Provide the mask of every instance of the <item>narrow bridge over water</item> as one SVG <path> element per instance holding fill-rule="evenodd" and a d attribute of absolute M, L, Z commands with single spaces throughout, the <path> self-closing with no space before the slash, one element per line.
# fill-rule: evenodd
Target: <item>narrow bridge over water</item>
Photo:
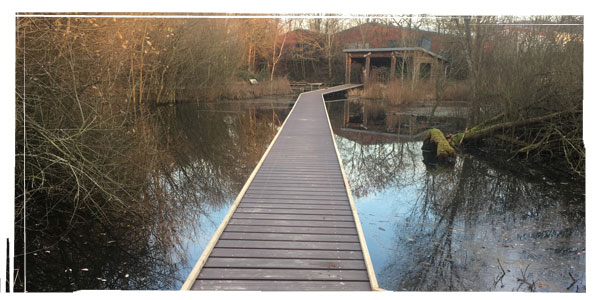
<path fill-rule="evenodd" d="M 347 84 L 340 86 L 301 94 L 282 126 L 248 180 L 184 284 L 183 290 L 379 290 L 351 193 L 333 135 L 322 95 L 343 91 L 360 86 Z"/>

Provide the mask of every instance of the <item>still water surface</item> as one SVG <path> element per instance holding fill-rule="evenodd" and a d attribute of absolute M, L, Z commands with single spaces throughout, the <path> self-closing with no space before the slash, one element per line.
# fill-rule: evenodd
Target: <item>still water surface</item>
<path fill-rule="evenodd" d="M 455 166 L 449 169 L 428 167 L 423 163 L 420 139 L 401 138 L 389 133 L 344 130 L 344 101 L 330 102 L 328 106 L 338 146 L 351 186 L 379 284 L 383 289 L 399 291 L 405 290 L 516 291 L 586 292 L 585 199 L 583 184 L 551 179 L 536 171 L 512 168 L 470 155 L 460 155 Z M 265 99 L 162 107 L 153 113 L 152 122 L 158 133 L 157 145 L 166 161 L 148 175 L 153 185 L 143 197 L 155 211 L 153 219 L 138 222 L 126 217 L 106 223 L 87 219 L 75 220 L 76 226 L 68 232 L 64 231 L 70 212 L 54 215 L 28 229 L 27 291 L 68 291 L 84 289 L 179 289 L 253 169 L 288 113 L 296 96 Z M 379 120 L 380 127 L 385 128 L 386 120 Z M 370 118 L 367 127 L 378 120 Z"/>
<path fill-rule="evenodd" d="M 151 209 L 150 218 L 141 219 L 135 210 L 113 213 L 109 220 L 101 221 L 83 211 L 73 214 L 73 208 L 62 204 L 53 207 L 49 215 L 28 214 L 26 279 L 28 291 L 68 291 L 94 289 L 174 290 L 180 288 L 248 177 L 262 156 L 293 104 L 295 95 L 274 98 L 199 104 L 184 104 L 156 108 L 136 129 L 144 129 L 149 141 L 141 151 L 156 153 L 146 178 L 144 192 L 139 196 L 145 210 Z M 43 202 L 52 205 L 51 198 Z"/>
<path fill-rule="evenodd" d="M 424 165 L 421 147 L 422 143 L 419 139 L 395 138 L 372 131 L 359 132 L 344 127 L 344 103 L 332 102 L 328 107 L 338 146 L 353 193 L 359 216 L 380 287 L 388 290 L 445 291 L 518 291 L 586 292 L 585 211 L 584 182 L 570 182 L 548 178 L 542 173 L 517 166 L 499 165 L 479 157 L 465 154 L 459 156 L 453 169 Z"/>

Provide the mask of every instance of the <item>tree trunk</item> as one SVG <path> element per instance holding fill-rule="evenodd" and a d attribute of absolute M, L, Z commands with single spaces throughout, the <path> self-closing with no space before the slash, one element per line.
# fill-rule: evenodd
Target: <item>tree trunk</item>
<path fill-rule="evenodd" d="M 422 148 L 422 150 L 428 151 L 433 154 L 435 152 L 435 158 L 439 161 L 447 161 L 452 158 L 456 157 L 456 152 L 453 148 L 449 143 L 443 133 L 438 129 L 435 128 L 428 130 L 424 137 Z"/>
<path fill-rule="evenodd" d="M 487 126 L 485 125 L 491 123 L 487 121 L 468 130 L 464 133 L 459 133 L 452 136 L 451 140 L 451 144 L 454 146 L 460 145 L 461 141 L 468 141 L 475 140 L 491 136 L 497 133 L 498 131 L 510 128 L 515 128 L 525 126 L 527 126 L 549 120 L 562 114 L 570 112 L 568 111 L 562 111 L 539 117 L 531 118 L 523 120 L 515 121 L 511 121 Z M 493 118 L 494 119 L 500 118 L 505 115 L 501 114 Z"/>
<path fill-rule="evenodd" d="M 273 61 L 270 78 L 270 81 L 273 81 L 274 77 L 275 68 L 277 64 L 281 57 L 286 40 L 287 36 L 287 31 L 284 35 L 284 37 L 281 45 L 279 51 L 279 53 L 276 58 L 277 40 L 277 38 L 278 30 L 276 30 L 273 47 L 273 55 L 272 57 Z"/>

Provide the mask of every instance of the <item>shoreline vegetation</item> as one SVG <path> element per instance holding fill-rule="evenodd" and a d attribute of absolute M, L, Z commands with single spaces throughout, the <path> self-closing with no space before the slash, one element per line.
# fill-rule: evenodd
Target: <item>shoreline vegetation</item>
<path fill-rule="evenodd" d="M 124 234 L 136 234 L 121 226 L 125 221 L 152 227 L 152 234 L 170 236 L 159 245 L 166 254 L 180 237 L 171 231 L 198 218 L 204 212 L 182 213 L 184 206 L 204 207 L 205 201 L 224 198 L 218 178 L 238 178 L 259 159 L 279 120 L 274 108 L 262 113 L 250 108 L 234 118 L 207 117 L 184 124 L 180 117 L 192 118 L 199 115 L 171 104 L 189 102 L 218 106 L 222 99 L 238 100 L 291 93 L 290 81 L 318 82 L 333 85 L 344 81 L 343 32 L 359 48 L 363 48 L 371 37 L 390 34 L 400 27 L 413 32 L 397 40 L 381 40 L 400 47 L 421 45 L 421 25 L 435 29 L 441 38 L 429 42 L 443 48 L 449 62 L 448 69 L 433 65 L 428 71 L 435 75 L 426 80 L 408 71 L 396 72 L 401 79 L 380 81 L 374 76 L 388 73 L 385 67 L 372 71 L 361 97 L 383 99 L 396 106 L 421 101 L 431 103 L 430 121 L 438 106 L 448 100 L 466 102 L 467 124 L 460 146 L 489 153 L 508 153 L 507 160 L 519 158 L 538 164 L 550 163 L 580 179 L 585 179 L 585 149 L 583 143 L 583 17 L 532 16 L 529 21 L 533 30 L 521 31 L 502 26 L 484 26 L 522 22 L 514 17 L 456 17 L 424 18 L 420 26 L 412 16 L 380 20 L 375 18 L 350 20 L 346 23 L 336 18 L 283 19 L 279 18 L 137 18 L 134 13 L 128 18 L 88 17 L 16 17 L 15 102 L 15 269 L 22 269 L 25 257 L 32 259 L 32 253 L 51 251 L 71 232 L 81 233 L 83 223 L 99 234 L 113 227 Z M 226 137 L 205 150 L 230 163 L 227 170 L 217 169 L 200 149 L 201 135 L 208 128 L 218 127 L 214 135 Z M 181 191 L 184 185 L 217 185 L 206 190 Z M 71 287 L 65 278 L 65 287 L 43 286 L 39 290 L 91 288 L 96 286 Z M 173 126 L 196 126 L 181 134 L 171 136 Z M 181 163 L 200 173 L 190 176 L 188 169 L 173 169 Z M 27 254 L 22 253 L 24 231 L 28 234 Z M 21 272 L 16 278 L 16 290 L 23 289 Z M 139 245 L 144 245 L 156 236 L 140 237 Z M 182 148 L 186 155 L 170 154 L 174 148 Z M 146 268 L 155 262 L 140 262 Z M 167 193 L 177 191 L 175 199 Z M 557 24 L 552 26 L 538 26 L 534 24 Z M 560 24 L 582 24 L 578 26 L 564 26 Z"/>
<path fill-rule="evenodd" d="M 524 106 L 522 111 L 509 114 L 502 112 L 503 107 L 497 107 L 498 114 L 473 125 L 469 125 L 463 130 L 440 133 L 446 136 L 450 146 L 456 150 L 480 154 L 488 157 L 505 161 L 522 161 L 532 166 L 544 165 L 547 170 L 562 177 L 566 176 L 575 179 L 585 178 L 585 147 L 583 143 L 582 126 L 583 118 L 582 103 L 577 100 L 581 95 L 574 91 L 572 102 L 562 100 L 556 104 L 558 97 L 544 92 L 544 98 Z M 440 93 L 440 97 L 436 100 L 433 81 L 425 81 L 417 82 L 411 91 L 411 81 L 396 80 L 388 82 L 380 82 L 373 80 L 366 84 L 363 89 L 356 89 L 349 92 L 348 98 L 353 99 L 383 100 L 387 108 L 402 111 L 403 107 L 416 105 L 427 107 L 431 110 L 427 119 L 430 129 L 440 131 L 432 126 L 435 110 L 442 105 L 470 105 L 472 101 L 459 101 L 471 98 L 468 82 L 454 82 Z M 430 138 L 427 133 L 424 138 L 426 143 Z M 377 115 L 377 111 L 368 113 Z M 537 87 L 540 91 L 544 87 Z"/>
<path fill-rule="evenodd" d="M 373 80 L 362 89 L 356 89 L 348 91 L 348 97 L 359 97 L 364 99 L 379 100 L 384 100 L 393 106 L 398 106 L 417 103 L 434 103 L 435 99 L 434 82 L 421 80 L 414 83 L 410 80 L 397 79 L 387 82 L 381 82 Z M 440 102 L 457 101 L 463 101 L 468 97 L 469 89 L 467 82 L 455 80 L 449 83 L 440 94 Z"/>
<path fill-rule="evenodd" d="M 517 160 L 534 164 L 551 166 L 554 171 L 578 179 L 585 179 L 585 146 L 583 141 L 583 20 L 574 16 L 571 22 L 582 26 L 561 26 L 567 17 L 556 19 L 549 17 L 532 17 L 531 24 L 526 29 L 501 26 L 480 26 L 498 22 L 498 17 L 465 17 L 437 19 L 439 29 L 452 30 L 453 34 L 445 41 L 444 48 L 448 62 L 434 64 L 424 72 L 415 67 L 410 66 L 396 71 L 396 79 L 389 79 L 390 69 L 386 65 L 372 68 L 368 78 L 361 78 L 365 85 L 362 91 L 356 91 L 348 97 L 361 97 L 367 99 L 383 99 L 386 104 L 396 109 L 407 104 L 427 104 L 431 109 L 427 118 L 428 127 L 433 127 L 432 121 L 439 105 L 450 102 L 464 106 L 466 126 L 454 132 L 443 132 L 452 135 L 452 146 L 468 151 L 477 151 L 506 161 Z M 535 25 L 539 23 L 550 24 L 558 20 L 555 26 Z"/>
<path fill-rule="evenodd" d="M 169 153 L 193 137 L 165 135 L 163 124 L 181 117 L 180 108 L 166 114 L 164 105 L 181 102 L 216 103 L 221 99 L 244 99 L 292 93 L 288 81 L 283 75 L 270 76 L 275 69 L 271 55 L 281 49 L 272 46 L 281 29 L 280 19 L 261 21 L 262 30 L 269 34 L 259 45 L 248 32 L 258 27 L 249 19 L 233 22 L 227 20 L 198 19 L 73 18 L 17 18 L 15 78 L 26 78 L 16 82 L 15 185 L 15 269 L 24 269 L 23 234 L 27 229 L 27 259 L 45 251 L 58 254 L 56 245 L 79 230 L 82 223 L 94 224 L 90 230 L 97 233 L 106 230 L 124 231 L 120 224 L 126 220 L 138 228 L 130 232 L 147 229 L 140 237 L 140 247 L 151 238 L 150 233 L 160 236 L 165 257 L 173 256 L 168 249 L 177 245 L 180 237 L 167 233 L 171 230 L 186 231 L 176 227 L 192 223 L 204 212 L 176 215 L 165 208 L 175 205 L 205 207 L 206 198 L 221 199 L 225 191 L 206 195 L 204 189 L 193 193 L 208 178 L 218 175 L 222 179 L 239 177 L 261 157 L 255 155 L 273 132 L 276 117 L 275 109 L 264 116 L 253 110 L 243 113 L 236 122 L 224 124 L 222 118 L 196 121 L 206 126 L 222 128 L 220 135 L 229 136 L 233 131 L 240 135 L 233 150 L 229 144 L 214 145 L 215 151 L 237 165 L 231 167 L 231 171 L 198 169 L 201 174 L 189 174 L 190 170 L 175 170 L 183 158 Z M 31 290 L 48 290 L 64 288 L 47 286 L 39 282 Z M 16 274 L 16 290 L 23 289 L 23 273 Z M 248 49 L 261 48 L 251 55 L 254 64 L 247 65 Z M 182 183 L 194 188 L 180 192 Z M 249 84 L 249 78 L 257 78 L 258 84 Z M 186 175 L 178 179 L 173 178 L 178 172 Z M 208 163 L 210 158 L 196 158 Z M 77 289 L 66 284 L 66 290 Z M 190 156 L 206 155 L 199 152 Z"/>
<path fill-rule="evenodd" d="M 221 99 L 245 99 L 292 93 L 288 79 L 280 75 L 274 76 L 275 66 L 273 55 L 281 51 L 276 42 L 282 28 L 280 19 L 259 20 L 245 19 L 234 22 L 224 19 L 180 19 L 84 18 L 69 17 L 65 18 L 17 18 L 16 55 L 16 76 L 27 81 L 16 81 L 16 203 L 16 218 L 22 221 L 24 198 L 28 200 L 56 198 L 74 204 L 74 209 L 88 208 L 95 217 L 106 220 L 105 210 L 113 205 L 121 207 L 137 202 L 148 170 L 138 170 L 153 161 L 157 152 L 152 134 L 151 120 L 157 106 L 182 102 L 217 102 Z M 268 34 L 259 41 L 250 34 L 259 29 Z M 251 84 L 249 78 L 258 80 L 257 84 Z"/>
<path fill-rule="evenodd" d="M 229 83 L 230 88 L 226 89 L 220 99 L 239 100 L 259 98 L 265 96 L 284 95 L 288 95 L 293 93 L 287 78 L 283 77 L 278 77 L 271 81 L 260 81 L 256 84 L 252 84 L 248 81 L 242 81 L 240 80 Z"/>

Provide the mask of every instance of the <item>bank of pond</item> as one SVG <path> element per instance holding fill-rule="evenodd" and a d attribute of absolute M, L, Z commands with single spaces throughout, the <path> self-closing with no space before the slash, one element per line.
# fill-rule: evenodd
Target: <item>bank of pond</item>
<path fill-rule="evenodd" d="M 586 292 L 585 183 L 568 182 L 535 169 L 512 167 L 478 155 L 459 153 L 452 166 L 441 167 L 424 163 L 422 145 L 424 127 L 419 120 L 428 110 L 417 107 L 407 107 L 404 112 L 384 112 L 384 116 L 370 115 L 343 100 L 327 103 L 332 126 L 347 175 L 380 287 L 395 291 L 503 291 Z M 165 290 L 179 289 L 294 103 L 295 95 L 251 100 L 157 107 L 148 121 L 157 131 L 156 148 L 161 149 L 164 162 L 143 177 L 152 179 L 138 196 L 152 213 L 150 218 L 140 218 L 135 211 L 112 212 L 111 219 L 99 218 L 64 202 L 32 198 L 28 205 L 32 209 L 27 217 L 27 291 L 70 291 L 86 289 Z M 438 108 L 438 127 L 447 130 L 465 128 L 459 106 Z"/>

